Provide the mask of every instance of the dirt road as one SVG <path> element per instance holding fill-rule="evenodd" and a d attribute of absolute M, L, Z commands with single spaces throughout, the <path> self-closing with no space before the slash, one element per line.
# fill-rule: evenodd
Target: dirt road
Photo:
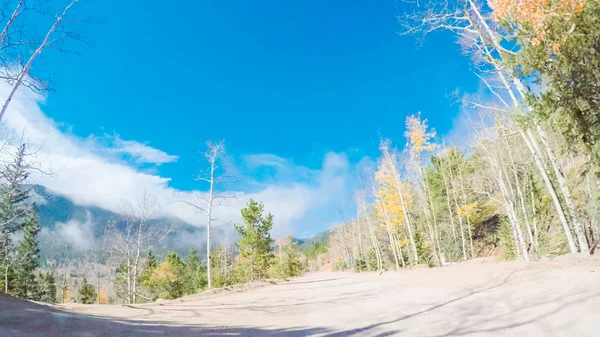
<path fill-rule="evenodd" d="M 311 274 L 287 283 L 267 286 L 246 291 L 207 296 L 193 296 L 179 300 L 136 306 L 83 305 L 49 306 L 0 296 L 0 336 L 80 336 L 84 337 L 111 336 L 258 336 L 262 337 L 285 336 L 576 336 L 600 336 L 600 263 L 596 260 L 525 264 L 520 262 L 500 263 L 485 260 L 439 269 L 418 269 L 399 273 L 388 272 L 383 274 L 321 273 Z"/>

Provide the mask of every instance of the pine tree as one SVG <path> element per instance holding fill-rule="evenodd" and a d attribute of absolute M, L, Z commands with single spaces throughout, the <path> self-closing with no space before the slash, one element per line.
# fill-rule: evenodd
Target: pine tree
<path fill-rule="evenodd" d="M 48 303 L 56 303 L 56 294 L 57 290 L 54 276 L 50 273 L 39 273 L 36 283 L 37 287 L 36 288 L 36 295 L 34 299 L 35 300 Z"/>
<path fill-rule="evenodd" d="M 88 283 L 86 278 L 84 278 L 83 281 L 81 288 L 79 290 L 79 295 L 81 303 L 88 304 L 93 304 L 96 300 L 96 290 L 94 286 Z"/>
<path fill-rule="evenodd" d="M 9 286 L 12 281 L 9 276 L 14 274 L 13 268 L 15 263 L 14 250 L 15 249 L 12 237 L 16 231 L 22 229 L 21 225 L 28 212 L 29 206 L 25 203 L 29 197 L 29 191 L 23 187 L 24 184 L 29 175 L 28 170 L 28 166 L 25 160 L 26 154 L 26 147 L 23 143 L 17 150 L 13 161 L 5 166 L 2 174 L 3 182 L 0 187 L 0 263 L 2 267 L 2 282 L 5 294 L 9 292 Z"/>
<path fill-rule="evenodd" d="M 38 220 L 35 205 L 33 205 L 29 208 L 27 217 L 22 226 L 23 234 L 23 238 L 20 242 L 17 248 L 17 260 L 14 284 L 14 292 L 17 297 L 30 299 L 34 299 L 34 295 L 36 286 L 36 277 L 35 272 L 39 265 L 39 249 L 37 236 L 41 230 Z"/>
<path fill-rule="evenodd" d="M 185 264 L 184 273 L 184 286 L 186 294 L 193 294 L 197 293 L 199 289 L 204 288 L 207 284 L 206 276 L 203 269 L 199 259 L 197 250 L 192 248 L 189 253 Z"/>
<path fill-rule="evenodd" d="M 158 264 L 156 260 L 156 258 L 152 252 L 152 250 L 149 250 L 148 255 L 146 259 L 146 261 L 144 265 L 144 269 L 141 274 L 140 280 L 143 285 L 147 285 L 147 283 L 153 271 L 157 268 Z"/>
<path fill-rule="evenodd" d="M 153 255 L 152 250 L 149 250 L 147 259 L 146 264 L 146 269 L 152 269 L 156 268 L 157 264 L 156 257 Z"/>
<path fill-rule="evenodd" d="M 285 278 L 290 277 L 299 276 L 303 273 L 304 269 L 304 264 L 301 259 L 301 254 L 297 247 L 297 245 L 290 236 L 286 242 L 284 246 L 279 248 L 281 251 L 280 259 L 278 260 L 274 269 L 275 273 L 274 277 L 281 278 Z"/>
<path fill-rule="evenodd" d="M 273 215 L 269 213 L 266 217 L 263 217 L 264 205 L 251 199 L 248 203 L 246 207 L 241 210 L 242 215 L 245 225 L 235 225 L 235 227 L 242 237 L 240 241 L 237 245 L 239 249 L 241 258 L 244 260 L 238 269 L 239 280 L 253 280 L 263 278 L 266 274 L 267 269 L 270 267 L 273 257 L 270 246 L 272 241 L 269 232 L 273 225 Z"/>
<path fill-rule="evenodd" d="M 27 162 L 25 162 L 26 152 L 26 146 L 23 144 L 18 148 L 13 160 L 10 164 L 6 165 L 2 173 L 4 181 L 0 197 L 0 215 L 4 223 L 14 231 L 19 227 L 15 224 L 19 221 L 10 221 L 23 218 L 28 207 L 25 202 L 29 197 L 29 191 L 23 187 L 29 175 Z"/>
<path fill-rule="evenodd" d="M 158 266 L 155 255 L 153 254 L 152 250 L 149 250 L 145 263 L 143 267 L 143 270 L 140 276 L 140 283 L 149 293 L 150 298 L 154 299 L 156 295 L 156 291 L 155 287 L 151 284 L 150 280 L 153 273 Z M 123 277 L 120 278 L 123 279 Z"/>

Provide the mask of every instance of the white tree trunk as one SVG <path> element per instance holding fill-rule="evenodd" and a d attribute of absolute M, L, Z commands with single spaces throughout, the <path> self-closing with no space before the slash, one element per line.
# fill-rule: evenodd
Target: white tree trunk
<path fill-rule="evenodd" d="M 381 202 L 382 208 L 384 213 L 386 229 L 387 231 L 390 244 L 390 247 L 392 251 L 395 263 L 396 270 L 400 270 L 399 262 L 399 258 L 396 249 L 396 243 L 394 239 L 393 235 L 389 221 L 389 217 L 387 212 L 387 208 L 385 204 L 385 202 L 382 198 Z"/>
<path fill-rule="evenodd" d="M 401 262 L 401 263 L 402 268 L 406 268 L 403 256 L 402 248 L 399 244 L 397 247 L 397 249 L 398 255 Z M 394 239 L 396 242 L 400 242 L 399 238 L 397 235 L 393 235 Z"/>
<path fill-rule="evenodd" d="M 467 226 L 470 246 L 471 258 L 475 258 L 474 249 L 472 235 L 471 225 L 469 217 L 469 214 L 466 214 L 465 217 L 467 222 Z M 463 177 L 461 165 L 459 163 L 458 167 L 461 183 L 461 188 L 463 200 L 464 205 L 467 205 L 467 201 L 464 184 L 464 177 Z"/>
<path fill-rule="evenodd" d="M 531 142 L 528 147 L 534 156 L 537 165 L 551 194 L 561 221 L 571 252 L 576 252 L 577 250 L 563 210 L 554 188 L 548 177 L 548 173 L 536 140 L 531 131 L 527 129 L 527 136 Z M 484 29 L 488 39 L 502 58 L 502 48 L 497 38 L 481 14 L 473 0 L 468 0 L 473 11 L 476 15 L 480 24 Z M 567 186 L 560 183 L 560 177 L 564 178 L 558 167 L 556 160 L 552 161 L 552 157 L 555 157 L 549 144 L 544 144 L 545 149 L 551 160 L 551 163 L 559 181 L 559 186 L 567 204 L 574 205 Z M 505 79 L 502 69 L 497 63 L 490 59 L 490 61 L 496 69 L 500 78 L 507 90 L 513 102 L 515 108 L 522 113 L 515 95 L 512 88 Z M 512 81 L 523 99 L 525 96 L 525 89 L 523 83 L 514 75 L 510 74 Z M 571 220 L 577 221 L 575 230 L 578 235 L 578 241 L 581 235 L 582 229 L 577 217 L 574 207 L 568 207 L 571 216 L 571 209 L 576 217 Z M 534 117 L 534 122 L 538 131 L 542 130 L 541 139 L 545 133 L 537 121 Z M 587 242 L 583 234 L 582 243 L 585 241 L 585 245 L 581 246 L 583 249 L 587 247 Z"/>
<path fill-rule="evenodd" d="M 524 141 L 528 149 L 533 156 L 534 161 L 552 199 L 558 216 L 562 224 L 563 230 L 569 249 L 572 253 L 577 251 L 570 228 L 562 206 L 558 197 L 556 190 L 549 177 L 546 166 L 534 136 L 530 129 L 524 130 L 519 130 L 520 135 Z M 500 67 L 494 64 L 497 70 L 498 77 L 509 94 L 515 108 L 520 109 L 518 101 L 514 93 L 512 88 L 506 79 Z"/>
<path fill-rule="evenodd" d="M 141 244 L 141 236 L 143 223 L 141 221 L 138 228 L 138 236 L 136 246 L 136 255 L 134 260 L 132 278 L 132 301 L 134 304 L 137 303 L 137 281 L 139 261 L 140 256 Z"/>
<path fill-rule="evenodd" d="M 539 248 L 538 244 L 539 240 L 539 235 L 537 225 L 537 213 L 535 201 L 535 194 L 534 189 L 533 180 L 530 181 L 531 187 L 531 196 L 532 216 L 533 223 L 534 239 L 534 246 L 536 250 L 536 252 Z"/>
<path fill-rule="evenodd" d="M 132 302 L 132 293 L 131 274 L 132 274 L 131 269 L 131 260 L 130 256 L 127 256 L 127 300 L 130 305 Z"/>
<path fill-rule="evenodd" d="M 523 258 L 529 262 L 529 258 L 523 237 L 516 213 L 515 206 L 511 198 L 512 188 L 508 187 L 507 186 L 504 180 L 504 176 L 501 162 L 494 160 L 492 155 L 488 151 L 488 158 L 492 167 L 493 167 L 496 174 L 496 179 L 502 195 L 513 233 L 513 235 L 517 249 L 517 256 L 520 250 L 523 255 Z"/>
<path fill-rule="evenodd" d="M 440 161 L 440 168 L 442 175 L 444 183 L 445 188 L 447 205 L 449 214 L 450 221 L 452 229 L 454 239 L 458 238 L 457 237 L 456 232 L 456 227 L 453 218 L 453 214 L 450 199 L 450 195 L 449 188 L 443 162 L 443 157 Z"/>
<path fill-rule="evenodd" d="M 400 200 L 406 227 L 407 229 L 414 257 L 414 263 L 417 264 L 419 263 L 419 259 L 413 234 L 406 203 L 404 197 L 402 189 L 400 183 L 400 177 L 396 167 L 396 164 L 389 152 L 387 148 L 384 154 L 387 159 L 391 169 L 397 191 L 399 195 Z"/>
<path fill-rule="evenodd" d="M 560 168 L 556 157 L 551 147 L 546 133 L 540 125 L 536 122 L 536 128 L 542 144 L 543 145 L 558 182 L 559 186 L 564 198 L 572 223 L 579 246 L 579 250 L 582 252 L 589 252 L 589 247 L 585 233 L 584 227 L 576 210 L 574 202 L 563 172 Z"/>
<path fill-rule="evenodd" d="M 206 227 L 207 235 L 207 246 L 206 250 L 207 260 L 207 285 L 208 289 L 212 289 L 211 263 L 211 230 L 212 214 L 214 186 L 214 180 L 215 162 L 216 159 L 211 161 L 211 167 L 210 184 L 208 201 L 207 214 L 207 229 Z"/>
<path fill-rule="evenodd" d="M 531 247 L 535 250 L 534 241 L 532 230 L 530 225 L 526 207 L 525 204 L 525 198 L 522 192 L 521 185 L 519 180 L 515 163 L 510 145 L 506 136 L 504 134 L 503 137 L 506 145 L 509 157 L 511 163 L 511 167 L 513 175 L 513 179 L 514 179 L 517 192 L 517 198 L 519 201 L 526 226 L 527 232 Z"/>
<path fill-rule="evenodd" d="M 433 248 L 432 247 L 433 251 L 435 257 L 438 262 L 440 267 L 442 266 L 441 264 L 441 260 L 440 256 L 437 251 L 436 246 L 436 244 L 433 231 L 428 213 L 427 207 L 423 203 L 423 210 L 426 218 L 427 228 L 428 226 L 428 231 Z"/>
<path fill-rule="evenodd" d="M 96 274 L 96 286 L 97 296 L 96 303 L 99 304 L 100 304 L 100 276 L 97 272 Z"/>
<path fill-rule="evenodd" d="M 359 254 L 364 260 L 365 256 L 363 242 L 362 236 L 362 232 L 360 215 L 357 208 L 357 228 L 358 232 L 359 248 Z"/>
<path fill-rule="evenodd" d="M 373 248 L 375 251 L 377 263 L 377 271 L 381 273 L 383 265 L 382 260 L 381 253 L 379 245 L 374 229 L 367 213 L 366 209 L 362 211 L 365 215 L 365 220 L 366 220 L 370 235 L 373 246 Z"/>
<path fill-rule="evenodd" d="M 434 253 L 441 267 L 441 259 L 442 251 L 441 246 L 439 240 L 438 228 L 437 223 L 437 218 L 433 204 L 433 200 L 425 179 L 420 157 L 420 155 L 418 162 L 420 178 L 422 182 L 426 197 L 426 202 L 428 205 L 429 212 L 431 212 L 433 223 L 433 233 L 431 228 L 429 228 L 431 235 L 432 244 L 434 245 Z"/>
<path fill-rule="evenodd" d="M 24 4 L 25 0 L 20 0 L 12 14 L 10 18 L 7 22 L 4 28 L 0 34 L 0 44 L 3 44 L 6 36 L 10 28 L 10 27 L 20 13 L 19 11 L 23 4 Z"/>
<path fill-rule="evenodd" d="M 460 233 L 462 246 L 463 260 L 467 261 L 466 245 L 466 241 L 464 235 L 464 230 L 462 218 L 459 214 L 458 216 Z M 454 185 L 454 177 L 452 173 L 452 168 L 450 168 L 450 180 L 451 188 L 455 205 L 457 212 L 460 207 L 459 208 L 458 200 L 456 192 L 456 189 Z"/>

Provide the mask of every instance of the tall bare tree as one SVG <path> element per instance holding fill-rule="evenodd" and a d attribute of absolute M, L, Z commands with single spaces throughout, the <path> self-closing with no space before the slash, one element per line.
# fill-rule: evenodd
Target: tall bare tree
<path fill-rule="evenodd" d="M 207 149 L 204 156 L 209 165 L 208 171 L 203 170 L 196 176 L 196 180 L 202 181 L 208 183 L 208 193 L 193 193 L 191 197 L 183 197 L 180 201 L 206 214 L 206 245 L 207 267 L 207 283 L 208 289 L 212 289 L 211 264 L 211 234 L 212 224 L 215 219 L 213 211 L 215 207 L 222 206 L 221 200 L 236 197 L 233 195 L 219 190 L 226 184 L 234 182 L 235 180 L 222 165 L 222 161 L 226 153 L 224 140 L 215 142 L 209 141 L 206 144 Z"/>

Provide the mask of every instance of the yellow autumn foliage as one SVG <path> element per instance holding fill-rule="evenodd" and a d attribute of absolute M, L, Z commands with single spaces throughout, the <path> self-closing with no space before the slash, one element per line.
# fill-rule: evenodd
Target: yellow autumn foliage
<path fill-rule="evenodd" d="M 377 214 L 382 218 L 384 218 L 387 211 L 389 223 L 393 231 L 397 232 L 404 224 L 404 213 L 402 207 L 402 202 L 396 186 L 392 170 L 388 163 L 384 161 L 380 166 L 378 171 L 375 173 L 375 177 L 379 185 L 379 187 L 375 194 L 376 200 L 375 202 Z M 400 187 L 404 198 L 404 202 L 408 212 L 412 204 L 412 198 L 405 183 L 400 182 Z M 384 223 L 381 227 L 385 227 Z"/>
<path fill-rule="evenodd" d="M 69 303 L 71 302 L 70 289 L 71 288 L 67 287 L 64 289 L 63 300 L 64 303 Z"/>
<path fill-rule="evenodd" d="M 403 239 L 405 240 L 399 240 L 397 243 L 399 247 L 403 247 L 408 245 L 410 241 L 407 239 Z"/>
<path fill-rule="evenodd" d="M 178 277 L 177 271 L 166 261 L 159 264 L 157 268 L 153 270 L 152 274 L 150 276 L 149 283 L 152 284 L 168 283 L 177 281 Z"/>
<path fill-rule="evenodd" d="M 430 141 L 435 137 L 436 133 L 432 130 L 428 130 L 427 119 L 421 120 L 420 118 L 420 114 L 408 116 L 406 122 L 406 129 L 405 136 L 407 140 L 407 145 L 412 158 L 418 158 L 423 151 L 433 151 L 435 148 L 435 144 Z"/>
<path fill-rule="evenodd" d="M 478 205 L 475 201 L 474 203 L 463 205 L 458 208 L 457 213 L 459 216 L 463 216 L 469 218 L 474 212 L 477 209 Z"/>

